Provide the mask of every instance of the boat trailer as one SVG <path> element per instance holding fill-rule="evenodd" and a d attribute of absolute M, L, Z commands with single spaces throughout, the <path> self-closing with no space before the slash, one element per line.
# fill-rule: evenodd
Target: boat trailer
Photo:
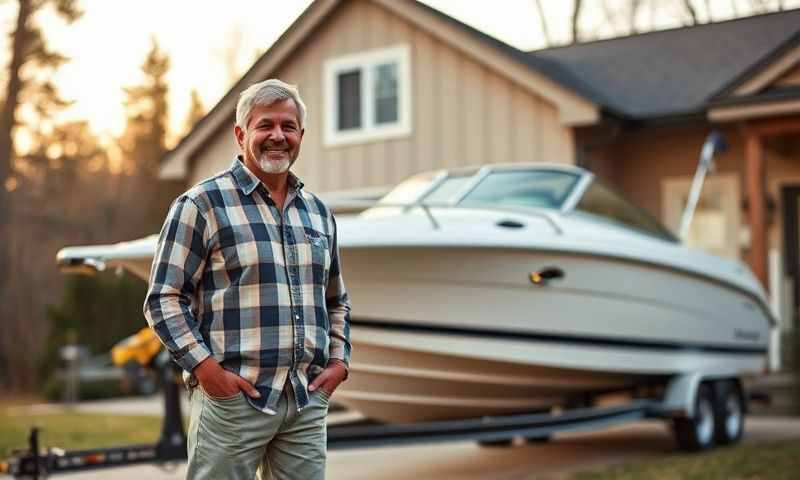
<path fill-rule="evenodd" d="M 510 445 L 514 439 L 521 438 L 531 441 L 547 441 L 554 433 L 588 431 L 645 419 L 672 419 L 676 428 L 676 438 L 681 449 L 700 450 L 713 447 L 714 441 L 698 437 L 704 419 L 702 404 L 712 399 L 720 399 L 713 404 L 729 404 L 731 400 L 741 400 L 739 422 L 746 410 L 745 395 L 738 380 L 732 374 L 695 372 L 671 378 L 662 395 L 637 397 L 620 404 L 608 406 L 592 406 L 590 400 L 574 408 L 534 413 L 486 416 L 468 419 L 421 422 L 405 424 L 380 424 L 362 420 L 328 426 L 328 450 L 474 441 L 484 445 Z M 187 437 L 184 429 L 179 395 L 182 384 L 177 367 L 171 362 L 163 362 L 159 370 L 164 389 L 164 414 L 161 435 L 155 444 L 84 450 L 67 451 L 57 448 L 41 449 L 38 428 L 31 428 L 27 449 L 17 452 L 5 462 L 0 462 L 0 473 L 10 473 L 14 478 L 41 479 L 54 474 L 148 463 L 167 465 L 187 459 Z M 743 432 L 738 429 L 720 443 L 736 443 Z"/>
<path fill-rule="evenodd" d="M 467 441 L 475 441 L 485 444 L 508 444 L 515 438 L 546 439 L 556 432 L 592 430 L 657 416 L 659 402 L 648 400 L 635 400 L 622 405 L 600 408 L 596 407 L 571 409 L 556 413 L 539 413 L 489 416 L 471 419 L 438 421 L 407 424 L 378 424 L 360 421 L 328 426 L 328 450 Z M 179 395 L 180 383 L 179 374 L 172 366 L 161 369 L 164 388 L 164 402 L 165 414 L 160 438 L 155 444 L 122 446 L 110 448 L 71 451 L 54 448 L 43 449 L 40 444 L 40 429 L 35 427 L 30 430 L 27 449 L 18 452 L 0 465 L 0 473 L 7 473 L 18 479 L 43 479 L 54 474 L 109 468 L 148 463 L 161 464 L 183 461 L 187 459 L 186 436 L 183 426 Z"/>

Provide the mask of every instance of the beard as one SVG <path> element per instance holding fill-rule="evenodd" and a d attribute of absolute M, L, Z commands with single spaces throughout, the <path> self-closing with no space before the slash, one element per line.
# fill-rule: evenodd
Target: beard
<path fill-rule="evenodd" d="M 279 160 L 270 160 L 268 157 L 268 145 L 263 145 L 259 154 L 254 153 L 255 164 L 265 173 L 270 174 L 282 174 L 287 172 L 294 162 L 292 158 L 287 155 L 287 156 Z"/>
<path fill-rule="evenodd" d="M 257 159 L 256 163 L 263 172 L 269 174 L 282 174 L 287 172 L 291 166 L 293 162 L 291 159 L 287 158 L 277 161 L 272 161 L 266 158 L 266 154 Z"/>

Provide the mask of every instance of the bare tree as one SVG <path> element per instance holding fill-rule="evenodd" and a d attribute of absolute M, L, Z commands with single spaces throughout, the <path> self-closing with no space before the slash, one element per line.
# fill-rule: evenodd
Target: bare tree
<path fill-rule="evenodd" d="M 765 13 L 769 11 L 769 3 L 765 0 L 751 0 L 750 3 L 752 9 L 755 13 L 760 14 Z"/>
<path fill-rule="evenodd" d="M 234 25 L 228 29 L 226 45 L 216 51 L 215 54 L 220 61 L 222 62 L 227 79 L 229 85 L 233 85 L 241 77 L 242 71 L 240 65 L 243 53 L 244 35 L 239 25 Z"/>
<path fill-rule="evenodd" d="M 638 30 L 636 25 L 636 21 L 639 8 L 641 5 L 641 0 L 631 0 L 629 7 L 629 34 L 636 34 Z"/>
<path fill-rule="evenodd" d="M 691 25 L 696 25 L 698 24 L 698 20 L 697 13 L 694 7 L 691 2 L 691 0 L 683 0 L 683 4 L 685 9 L 689 14 L 691 19 Z"/>
<path fill-rule="evenodd" d="M 574 0 L 574 5 L 572 17 L 571 30 L 571 43 L 574 44 L 578 42 L 579 24 L 579 19 L 581 11 L 582 5 L 582 0 Z"/>
<path fill-rule="evenodd" d="M 621 30 L 619 27 L 620 23 L 619 17 L 623 16 L 623 12 L 617 7 L 613 7 L 609 6 L 608 1 L 604 0 L 600 3 L 605 21 L 600 25 L 596 29 L 594 36 L 596 38 L 600 36 L 596 32 L 604 25 L 610 27 L 612 31 L 612 36 L 617 36 L 626 32 L 630 31 L 630 26 L 627 25 L 628 19 L 623 19 L 622 21 L 623 25 Z"/>
<path fill-rule="evenodd" d="M 546 16 L 545 15 L 541 1 L 542 0 L 535 0 L 535 2 L 537 9 L 540 22 L 540 26 L 544 39 L 545 43 L 545 47 L 550 47 L 552 44 L 548 29 Z"/>

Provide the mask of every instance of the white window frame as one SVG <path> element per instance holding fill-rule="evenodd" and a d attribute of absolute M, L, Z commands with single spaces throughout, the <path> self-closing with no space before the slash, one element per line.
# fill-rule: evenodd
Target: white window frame
<path fill-rule="evenodd" d="M 323 74 L 325 114 L 324 121 L 324 146 L 337 146 L 410 136 L 412 130 L 411 119 L 411 95 L 410 50 L 408 45 L 400 45 L 388 48 L 357 53 L 328 60 L 324 63 Z M 375 124 L 374 117 L 375 102 L 373 86 L 373 73 L 376 66 L 384 63 L 396 63 L 398 80 L 398 118 L 396 122 L 385 124 Z M 360 128 L 344 131 L 338 131 L 338 100 L 337 77 L 340 73 L 354 70 L 361 70 L 361 114 L 362 124 Z"/>

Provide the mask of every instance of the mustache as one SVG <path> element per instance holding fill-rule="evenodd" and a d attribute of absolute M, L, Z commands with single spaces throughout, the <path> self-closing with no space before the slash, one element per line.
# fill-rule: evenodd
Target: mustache
<path fill-rule="evenodd" d="M 262 143 L 259 147 L 262 151 L 270 149 L 288 149 L 288 143 L 284 141 L 282 142 L 277 142 L 267 141 Z"/>

